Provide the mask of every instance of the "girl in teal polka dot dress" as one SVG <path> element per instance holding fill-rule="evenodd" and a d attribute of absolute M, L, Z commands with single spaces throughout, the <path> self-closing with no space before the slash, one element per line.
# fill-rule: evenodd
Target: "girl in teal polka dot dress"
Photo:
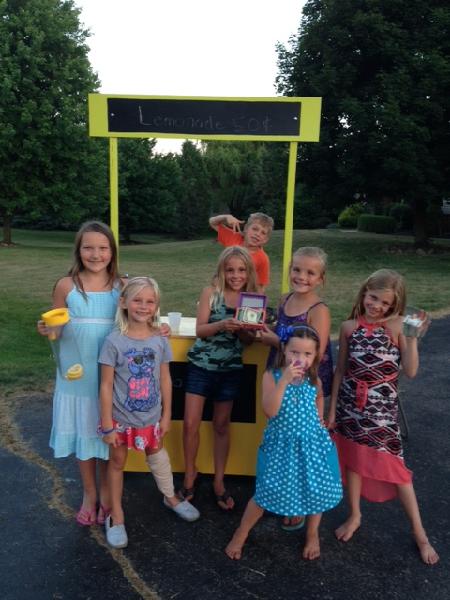
<path fill-rule="evenodd" d="M 243 546 L 250 531 L 266 510 L 280 515 L 293 516 L 300 514 L 307 515 L 306 540 L 302 555 L 307 561 L 320 557 L 319 528 L 322 512 L 336 506 L 342 498 L 342 488 L 336 450 L 323 421 L 323 399 L 322 386 L 317 374 L 319 361 L 319 338 L 315 329 L 303 323 L 288 327 L 288 341 L 280 348 L 278 361 L 279 367 L 265 372 L 263 379 L 263 409 L 268 421 L 258 455 L 255 496 L 248 503 L 240 524 L 225 550 L 230 559 L 240 559 Z"/>

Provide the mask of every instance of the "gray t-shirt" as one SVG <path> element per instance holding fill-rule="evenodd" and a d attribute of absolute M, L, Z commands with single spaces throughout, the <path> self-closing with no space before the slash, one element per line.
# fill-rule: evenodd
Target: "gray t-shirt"
<path fill-rule="evenodd" d="M 112 416 L 120 425 L 139 428 L 157 424 L 161 417 L 160 365 L 171 361 L 172 355 L 167 338 L 158 335 L 142 339 L 131 338 L 115 330 L 106 339 L 99 355 L 99 363 L 114 367 L 113 406 Z"/>

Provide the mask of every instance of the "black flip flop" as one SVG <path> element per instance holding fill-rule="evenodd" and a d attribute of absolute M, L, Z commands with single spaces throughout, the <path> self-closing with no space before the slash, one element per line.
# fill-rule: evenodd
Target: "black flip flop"
<path fill-rule="evenodd" d="M 198 472 L 191 487 L 187 488 L 183 485 L 181 487 L 177 492 L 176 495 L 179 499 L 183 501 L 185 500 L 190 501 L 194 498 L 197 485 L 198 485 L 201 474 Z"/>
<path fill-rule="evenodd" d="M 215 499 L 218 507 L 222 510 L 226 512 L 231 511 L 235 508 L 234 507 L 224 508 L 218 503 L 223 502 L 226 506 L 228 498 L 229 499 L 233 499 L 231 495 L 228 490 L 225 489 L 223 493 L 219 495 L 214 492 Z"/>

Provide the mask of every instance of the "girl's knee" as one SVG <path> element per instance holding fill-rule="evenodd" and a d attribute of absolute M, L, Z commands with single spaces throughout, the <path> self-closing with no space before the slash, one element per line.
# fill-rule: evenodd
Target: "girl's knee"
<path fill-rule="evenodd" d="M 185 418 L 184 422 L 183 423 L 183 431 L 184 435 L 191 436 L 197 434 L 199 430 L 201 421 L 196 420 L 198 419 Z"/>
<path fill-rule="evenodd" d="M 115 448 L 111 449 L 110 456 L 108 464 L 109 469 L 119 470 L 123 471 L 124 469 L 127 457 L 127 448 Z"/>
<path fill-rule="evenodd" d="M 230 424 L 229 420 L 225 420 L 223 421 L 214 421 L 213 424 L 213 428 L 214 434 L 220 437 L 223 437 L 229 435 L 230 425 Z"/>

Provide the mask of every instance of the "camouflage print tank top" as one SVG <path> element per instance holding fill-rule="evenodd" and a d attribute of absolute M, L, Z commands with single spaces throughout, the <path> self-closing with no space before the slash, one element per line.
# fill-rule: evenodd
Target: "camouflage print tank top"
<path fill-rule="evenodd" d="M 223 331 L 219 331 L 216 335 L 203 338 L 197 338 L 194 344 L 188 352 L 188 360 L 195 365 L 210 371 L 228 371 L 242 368 L 242 358 L 243 344 L 235 334 Z M 212 308 L 209 318 L 208 323 L 214 323 L 224 319 L 233 317 L 235 313 L 235 309 L 228 307 L 222 302 L 217 308 Z"/>

